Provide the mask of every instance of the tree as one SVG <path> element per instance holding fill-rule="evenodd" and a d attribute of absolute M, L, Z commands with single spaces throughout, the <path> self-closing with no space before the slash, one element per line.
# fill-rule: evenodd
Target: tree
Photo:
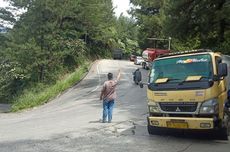
<path fill-rule="evenodd" d="M 135 6 L 131 11 L 132 16 L 137 20 L 137 24 L 138 24 L 140 28 L 139 37 L 139 43 L 141 48 L 143 49 L 149 47 L 153 46 L 152 42 L 151 42 L 146 39 L 155 37 L 160 38 L 164 37 L 163 32 L 163 27 L 164 27 L 163 23 L 165 19 L 164 8 L 165 1 L 163 0 L 131 0 L 130 2 Z"/>
<path fill-rule="evenodd" d="M 114 24 L 116 20 L 113 14 L 113 9 L 111 0 L 45 0 L 8 0 L 15 9 L 22 9 L 27 10 L 16 20 L 14 16 L 6 9 L 0 11 L 0 19 L 7 21 L 12 21 L 13 28 L 4 35 L 0 34 L 0 40 L 4 46 L 0 52 L 6 63 L 10 65 L 9 68 L 2 68 L 1 71 L 10 71 L 14 68 L 14 73 L 11 75 L 3 75 L 7 79 L 2 79 L 1 82 L 6 87 L 0 88 L 0 92 L 4 89 L 8 91 L 4 91 L 4 95 L 0 93 L 0 100 L 7 98 L 10 94 L 14 96 L 18 93 L 19 89 L 22 90 L 27 87 L 30 87 L 37 83 L 51 84 L 55 82 L 61 74 L 73 70 L 78 66 L 88 57 L 106 54 L 106 50 L 111 50 L 111 42 L 115 42 L 115 31 Z M 19 75 L 23 77 L 15 77 Z M 11 89 L 15 89 L 13 91 L 9 91 Z M 18 87 L 12 87 L 16 85 Z"/>
<path fill-rule="evenodd" d="M 117 20 L 116 26 L 117 32 L 117 41 L 118 43 L 116 47 L 120 48 L 124 50 L 126 54 L 131 54 L 129 53 L 134 52 L 138 51 L 139 47 L 138 42 L 138 30 L 139 28 L 134 20 L 130 18 L 126 17 L 125 17 L 121 15 Z"/>
<path fill-rule="evenodd" d="M 180 40 L 184 39 L 188 39 L 196 37 L 201 41 L 200 47 L 214 48 L 218 48 L 219 44 L 223 43 L 229 36 L 230 18 L 229 14 L 230 14 L 229 10 L 230 10 L 229 2 L 225 0 L 204 0 L 206 1 L 193 0 L 185 1 L 181 0 L 176 1 L 169 1 L 167 11 L 166 30 L 170 35 L 174 35 L 174 37 L 180 39 Z"/>

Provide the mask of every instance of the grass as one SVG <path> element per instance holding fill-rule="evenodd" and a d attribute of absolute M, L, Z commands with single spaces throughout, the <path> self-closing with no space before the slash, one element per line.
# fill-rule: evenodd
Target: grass
<path fill-rule="evenodd" d="M 57 83 L 51 86 L 46 87 L 42 88 L 39 89 L 41 91 L 37 91 L 38 89 L 33 89 L 25 91 L 25 92 L 14 101 L 11 110 L 12 112 L 16 112 L 21 110 L 35 107 L 43 104 L 46 103 L 61 93 L 67 89 L 71 87 L 82 79 L 85 74 L 88 70 L 89 63 L 87 63 L 76 69 L 76 71 L 70 74 L 61 80 L 57 81 Z"/>

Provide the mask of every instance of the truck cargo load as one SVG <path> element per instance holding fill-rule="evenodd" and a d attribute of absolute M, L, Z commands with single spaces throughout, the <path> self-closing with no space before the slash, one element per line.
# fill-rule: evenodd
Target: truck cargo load
<path fill-rule="evenodd" d="M 152 64 L 151 64 L 154 60 L 155 59 L 160 56 L 166 54 L 170 53 L 170 50 L 166 50 L 151 48 L 147 48 L 147 49 L 143 51 L 142 56 L 144 60 L 144 62 L 142 62 L 142 66 L 144 69 L 148 69 L 150 68 Z"/>

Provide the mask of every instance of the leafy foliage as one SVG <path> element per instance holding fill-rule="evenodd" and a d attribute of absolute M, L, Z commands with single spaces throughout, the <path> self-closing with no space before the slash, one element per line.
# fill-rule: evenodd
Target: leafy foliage
<path fill-rule="evenodd" d="M 160 38 L 167 37 L 172 37 L 172 47 L 174 50 L 178 50 L 202 48 L 208 48 L 216 50 L 222 50 L 222 52 L 230 54 L 227 48 L 230 44 L 229 40 L 230 34 L 229 35 L 230 27 L 230 2 L 227 0 L 186 0 L 188 1 L 180 0 L 141 0 L 131 0 L 131 3 L 135 6 L 132 11 L 132 15 L 136 18 L 141 30 L 141 35 L 142 35 L 139 39 L 139 43 L 141 44 L 142 48 L 151 47 L 146 38 L 149 37 L 156 37 Z"/>
<path fill-rule="evenodd" d="M 163 36 L 163 23 L 165 19 L 165 15 L 163 9 L 162 9 L 164 6 L 164 0 L 152 0 L 154 1 L 146 0 L 132 0 L 129 2 L 138 7 L 133 8 L 130 13 L 134 16 L 137 21 L 137 23 L 140 27 L 140 31 L 138 36 L 139 38 L 139 43 L 141 48 L 143 49 L 149 47 L 153 47 L 153 45 L 154 45 L 152 41 L 148 41 L 148 38 L 162 38 Z"/>
<path fill-rule="evenodd" d="M 15 18 L 15 15 L 10 8 L 0 9 L 0 14 L 1 26 L 4 26 L 6 22 L 14 25 L 12 29 L 9 29 L 7 33 L 0 33 L 0 41 L 2 45 L 0 46 L 1 62 L 1 75 L 0 102 L 6 102 L 11 101 L 12 97 L 20 95 L 23 90 L 33 88 L 34 85 L 42 83 L 45 84 L 54 84 L 62 75 L 75 70 L 75 69 L 81 65 L 89 58 L 96 58 L 108 54 L 117 44 L 117 30 L 115 26 L 116 19 L 113 13 L 113 9 L 111 0 L 32 0 L 8 0 L 14 9 L 22 9 L 27 10 L 19 18 Z"/>
<path fill-rule="evenodd" d="M 51 99 L 55 97 L 59 93 L 64 91 L 73 85 L 81 79 L 86 71 L 88 70 L 87 67 L 88 65 L 86 64 L 79 67 L 78 70 L 69 75 L 68 76 L 64 81 L 62 80 L 57 81 L 57 83 L 53 85 L 49 86 L 46 85 L 42 83 L 37 84 L 31 89 L 24 90 L 23 93 L 21 93 L 19 97 L 15 98 L 15 101 L 12 106 L 12 111 L 18 111 L 24 109 L 30 108 L 46 103 Z"/>
<path fill-rule="evenodd" d="M 206 47 L 215 48 L 220 43 L 224 42 L 226 38 L 226 31 L 229 30 L 230 17 L 229 16 L 230 12 L 229 11 L 229 2 L 224 0 L 213 1 L 213 0 L 200 1 L 196 0 L 184 1 L 181 0 L 177 1 L 169 1 L 169 5 L 167 13 L 168 13 L 167 22 L 168 27 L 167 31 L 172 35 L 175 35 L 175 37 L 182 39 L 190 37 L 196 37 L 200 39 L 202 47 Z"/>
<path fill-rule="evenodd" d="M 116 28 L 117 30 L 117 47 L 122 49 L 126 51 L 123 53 L 130 54 L 132 52 L 137 52 L 139 50 L 138 37 L 139 29 L 134 20 L 130 18 L 126 17 L 125 17 L 121 15 L 117 20 Z"/>

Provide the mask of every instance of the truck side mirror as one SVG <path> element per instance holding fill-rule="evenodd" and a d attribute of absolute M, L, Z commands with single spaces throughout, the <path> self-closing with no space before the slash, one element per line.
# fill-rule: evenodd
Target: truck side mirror
<path fill-rule="evenodd" d="M 139 71 L 134 72 L 134 81 L 137 85 L 141 80 L 142 82 L 142 75 L 141 71 L 137 70 Z"/>
<path fill-rule="evenodd" d="M 225 63 L 221 63 L 219 64 L 218 65 L 218 75 L 219 79 L 220 77 L 224 77 L 228 75 L 227 64 Z"/>

